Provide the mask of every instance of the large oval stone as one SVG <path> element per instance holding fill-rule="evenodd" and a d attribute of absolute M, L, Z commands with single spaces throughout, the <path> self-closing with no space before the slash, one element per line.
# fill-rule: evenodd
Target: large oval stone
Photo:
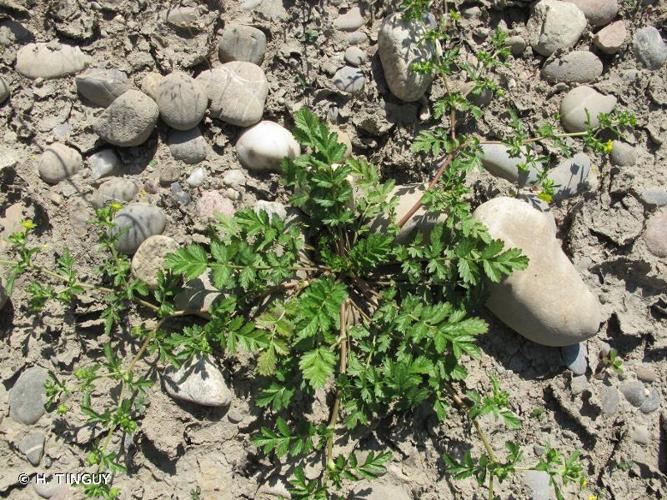
<path fill-rule="evenodd" d="M 383 69 L 386 82 L 391 92 L 400 99 L 407 102 L 413 102 L 419 100 L 425 93 L 432 81 L 432 76 L 428 74 L 422 74 L 412 71 L 411 66 L 415 63 L 431 59 L 435 54 L 436 47 L 431 43 L 423 43 L 422 39 L 428 28 L 427 23 L 417 20 L 408 20 L 403 18 L 398 14 L 392 14 L 386 18 L 381 27 L 378 37 L 378 52 Z"/>
<path fill-rule="evenodd" d="M 44 181 L 50 184 L 55 184 L 77 173 L 83 166 L 83 161 L 80 153 L 76 150 L 70 147 L 60 143 L 54 143 L 46 148 L 39 158 L 38 169 L 40 175 Z"/>
<path fill-rule="evenodd" d="M 166 223 L 166 217 L 160 208 L 150 205 L 142 203 L 131 203 L 126 206 L 117 213 L 114 219 L 114 232 L 119 235 L 116 243 L 116 247 L 120 252 L 128 254 L 133 254 L 145 240 L 151 236 L 163 233 Z"/>
<path fill-rule="evenodd" d="M 31 79 L 42 78 L 48 79 L 60 77 L 78 72 L 84 69 L 89 63 L 89 58 L 76 46 L 65 45 L 53 46 L 47 43 L 29 43 L 17 51 L 16 58 L 16 71 L 21 74 Z"/>
<path fill-rule="evenodd" d="M 200 83 L 184 73 L 176 72 L 170 74 L 160 81 L 157 91 L 157 103 L 160 115 L 166 124 L 175 129 L 183 131 L 194 129 L 204 116 L 208 103 L 205 90 Z"/>
<path fill-rule="evenodd" d="M 537 210 L 526 203 L 515 198 L 499 197 L 485 203 L 476 209 L 473 216 L 485 224 L 493 237 L 503 240 L 506 246 L 519 248 L 531 260 L 525 270 L 515 272 L 499 284 L 491 284 L 487 307 L 504 323 L 526 338 L 539 344 L 551 346 L 563 346 L 575 344 L 595 335 L 603 318 L 599 301 L 588 288 L 573 265 L 563 251 L 553 231 L 553 227 L 547 215 Z"/>
<path fill-rule="evenodd" d="M 104 140 L 113 145 L 121 147 L 128 147 L 139 146 L 147 140 L 153 131 L 157 122 L 159 111 L 157 104 L 147 95 L 136 90 L 130 89 L 115 99 L 98 118 L 93 127 L 96 133 Z"/>
<path fill-rule="evenodd" d="M 249 170 L 264 171 L 280 171 L 281 162 L 284 157 L 294 158 L 300 154 L 300 146 L 289 131 L 275 122 L 263 121 L 243 132 L 236 144 L 236 148 L 241 164 Z"/>

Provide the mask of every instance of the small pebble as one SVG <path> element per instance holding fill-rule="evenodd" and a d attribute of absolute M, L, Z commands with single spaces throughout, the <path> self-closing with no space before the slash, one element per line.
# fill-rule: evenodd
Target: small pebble
<path fill-rule="evenodd" d="M 206 356 L 199 356 L 182 365 L 177 371 L 172 368 L 167 369 L 164 379 L 164 385 L 167 393 L 174 398 L 205 406 L 219 407 L 224 406 L 229 406 L 233 398 L 233 394 L 228 387 L 220 370 Z"/>
<path fill-rule="evenodd" d="M 119 169 L 121 164 L 120 160 L 116 154 L 112 149 L 105 149 L 92 154 L 87 160 L 91 169 L 91 179 L 96 180 L 114 174 Z"/>
<path fill-rule="evenodd" d="M 337 30 L 344 31 L 354 32 L 362 26 L 364 22 L 363 18 L 361 14 L 360 8 L 355 6 L 346 13 L 337 17 L 334 21 L 334 26 Z"/>
<path fill-rule="evenodd" d="M 624 20 L 619 20 L 607 26 L 601 30 L 594 36 L 593 41 L 594 45 L 604 53 L 609 55 L 617 53 L 623 46 L 627 37 L 627 32 Z"/>
<path fill-rule="evenodd" d="M 200 131 L 199 127 L 195 127 L 187 131 L 175 130 L 168 135 L 168 146 L 173 158 L 188 164 L 195 164 L 205 160 L 208 155 L 209 148 L 208 144 Z"/>
<path fill-rule="evenodd" d="M 31 425 L 38 421 L 45 412 L 46 394 L 44 384 L 48 377 L 48 372 L 44 368 L 38 367 L 31 367 L 22 372 L 9 392 L 9 398 L 10 416 L 14 421 L 28 425 Z"/>
<path fill-rule="evenodd" d="M 351 46 L 345 51 L 344 58 L 347 63 L 353 66 L 359 66 L 363 64 L 367 59 L 367 55 L 365 51 L 355 46 Z"/>
<path fill-rule="evenodd" d="M 645 426 L 641 425 L 633 425 L 632 429 L 630 434 L 633 441 L 641 445 L 645 445 L 649 444 L 650 440 L 650 432 Z"/>
<path fill-rule="evenodd" d="M 633 39 L 633 51 L 636 57 L 642 62 L 644 66 L 651 70 L 657 70 L 664 64 L 667 59 L 667 46 L 663 40 L 658 30 L 654 27 L 645 27 L 635 32 Z"/>
<path fill-rule="evenodd" d="M 612 149 L 610 155 L 611 162 L 615 165 L 620 166 L 633 166 L 636 162 L 636 151 L 634 147 L 618 140 L 614 140 L 612 143 Z"/>
<path fill-rule="evenodd" d="M 38 166 L 38 170 L 40 175 L 44 181 L 50 184 L 55 184 L 77 173 L 83 166 L 83 161 L 80 153 L 76 150 L 70 147 L 60 143 L 54 143 L 47 147 L 40 156 Z"/>
<path fill-rule="evenodd" d="M 601 406 L 602 412 L 606 415 L 611 415 L 615 414 L 618 410 L 620 402 L 620 396 L 619 392 L 616 388 L 612 387 L 605 386 L 603 389 L 601 399 Z"/>
<path fill-rule="evenodd" d="M 216 191 L 203 191 L 197 202 L 197 215 L 205 222 L 209 222 L 215 219 L 216 214 L 221 214 L 227 217 L 233 217 L 235 210 L 232 201 Z"/>
<path fill-rule="evenodd" d="M 620 389 L 627 401 L 631 404 L 636 407 L 640 407 L 647 397 L 647 392 L 642 382 L 637 380 L 629 380 L 624 382 Z"/>
<path fill-rule="evenodd" d="M 186 181 L 187 184 L 192 187 L 197 187 L 201 185 L 205 181 L 206 177 L 206 171 L 203 167 L 199 167 L 194 170 L 191 173 L 188 177 Z"/>
<path fill-rule="evenodd" d="M 649 395 L 643 403 L 641 404 L 640 409 L 642 412 L 647 414 L 656 411 L 660 407 L 661 403 L 661 396 L 656 388 L 652 388 Z"/>
<path fill-rule="evenodd" d="M 580 394 L 588 388 L 589 384 L 587 379 L 585 375 L 576 376 L 572 377 L 570 384 L 571 389 L 573 394 L 576 395 Z"/>
<path fill-rule="evenodd" d="M 127 76 L 124 72 L 116 69 L 91 69 L 79 75 L 75 79 L 78 93 L 90 102 L 99 106 L 106 107 L 114 101 L 119 96 L 129 90 L 130 86 Z"/>
<path fill-rule="evenodd" d="M 136 184 L 129 179 L 121 178 L 111 178 L 100 185 L 92 197 L 91 202 L 95 208 L 100 208 L 110 202 L 115 201 L 124 203 L 132 201 L 138 192 L 138 188 Z"/>
<path fill-rule="evenodd" d="M 561 347 L 561 352 L 563 360 L 568 369 L 576 375 L 583 375 L 586 373 L 587 365 L 586 357 L 587 353 L 586 345 L 582 343 Z"/>
<path fill-rule="evenodd" d="M 364 87 L 365 79 L 363 72 L 357 68 L 349 66 L 345 66 L 338 70 L 334 76 L 333 79 L 334 84 L 339 90 L 353 94 L 361 91 Z"/>
<path fill-rule="evenodd" d="M 18 443 L 18 447 L 32 465 L 37 466 L 41 459 L 43 454 L 45 441 L 45 435 L 41 432 L 34 432 L 27 435 Z"/>
<path fill-rule="evenodd" d="M 229 186 L 235 187 L 242 186 L 246 185 L 246 179 L 244 174 L 242 170 L 236 169 L 226 171 L 223 177 L 223 183 Z"/>
<path fill-rule="evenodd" d="M 219 58 L 221 62 L 238 61 L 247 61 L 258 65 L 262 62 L 266 48 L 266 36 L 262 31 L 254 27 L 235 24 L 225 26 L 220 40 L 218 50 Z"/>
<path fill-rule="evenodd" d="M 184 206 L 189 204 L 192 200 L 191 196 L 185 191 L 183 189 L 180 183 L 175 182 L 170 185 L 170 191 L 172 196 L 179 204 Z"/>
<path fill-rule="evenodd" d="M 647 222 L 645 231 L 643 237 L 647 247 L 651 253 L 658 257 L 667 257 L 667 209 L 663 208 L 651 216 Z"/>
<path fill-rule="evenodd" d="M 164 262 L 167 255 L 176 251 L 179 249 L 179 245 L 173 238 L 162 235 L 153 235 L 143 241 L 133 256 L 131 263 L 131 269 L 134 277 L 146 283 L 149 287 L 154 288 L 158 286 L 158 272 L 164 268 Z"/>
<path fill-rule="evenodd" d="M 275 122 L 263 121 L 245 130 L 239 138 L 236 144 L 236 149 L 241 163 L 246 169 L 257 171 L 280 171 L 280 165 L 283 158 L 287 157 L 294 158 L 302 153 L 299 145 L 296 141 L 290 131 Z"/>
<path fill-rule="evenodd" d="M 161 167 L 159 171 L 159 181 L 162 186 L 169 186 L 175 182 L 180 178 L 182 170 L 178 165 L 173 164 L 169 164 Z"/>

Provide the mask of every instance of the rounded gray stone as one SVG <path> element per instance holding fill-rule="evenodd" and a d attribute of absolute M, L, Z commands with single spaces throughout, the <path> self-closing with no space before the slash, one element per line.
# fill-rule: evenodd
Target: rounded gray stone
<path fill-rule="evenodd" d="M 245 61 L 260 65 L 263 60 L 266 48 L 266 37 L 263 31 L 253 27 L 236 24 L 225 26 L 220 40 L 218 50 L 219 58 L 221 62 L 239 61 Z"/>
<path fill-rule="evenodd" d="M 639 194 L 641 201 L 645 204 L 654 207 L 658 207 L 667 206 L 667 189 L 652 188 L 648 188 L 641 191 Z"/>
<path fill-rule="evenodd" d="M 528 268 L 516 271 L 500 283 L 490 285 L 487 306 L 498 318 L 521 335 L 539 344 L 551 346 L 566 346 L 580 342 L 596 334 L 603 317 L 599 300 L 588 288 L 571 262 L 563 251 L 560 243 L 553 231 L 551 218 L 518 198 L 498 197 L 483 204 L 474 211 L 473 217 L 486 225 L 492 237 L 501 239 L 508 248 L 519 248 L 529 259 Z"/>
<path fill-rule="evenodd" d="M 10 90 L 8 85 L 4 78 L 0 77 L 0 105 L 4 102 L 9 98 L 10 94 Z"/>
<path fill-rule="evenodd" d="M 197 126 L 205 114 L 208 103 L 205 88 L 196 80 L 182 72 L 174 72 L 165 77 L 159 84 L 157 91 L 157 102 L 160 116 L 167 125 L 177 130 L 189 130 Z"/>
<path fill-rule="evenodd" d="M 592 127 L 597 127 L 599 123 L 598 115 L 602 113 L 610 113 L 615 107 L 617 100 L 614 96 L 608 96 L 601 94 L 591 87 L 585 86 L 578 86 L 567 93 L 563 99 L 560 106 L 561 121 L 566 131 L 571 132 L 581 132 L 586 130 L 586 125 L 587 117 L 590 117 L 590 123 Z"/>
<path fill-rule="evenodd" d="M 148 237 L 162 233 L 166 225 L 166 217 L 160 208 L 150 205 L 142 203 L 131 203 L 120 210 L 115 216 L 113 233 L 119 235 L 116 241 L 116 247 L 120 252 L 128 254 L 133 254 Z"/>
<path fill-rule="evenodd" d="M 184 363 L 177 371 L 172 368 L 166 371 L 164 379 L 164 385 L 167 393 L 174 398 L 205 406 L 216 407 L 229 406 L 233 398 L 233 394 L 228 387 L 220 370 L 205 356 L 201 356 Z"/>
<path fill-rule="evenodd" d="M 585 375 L 588 366 L 586 357 L 587 351 L 585 344 L 580 343 L 567 346 L 561 348 L 561 352 L 564 363 L 570 371 L 576 375 Z"/>
<path fill-rule="evenodd" d="M 516 57 L 521 56 L 524 52 L 527 46 L 527 44 L 523 37 L 518 35 L 507 38 L 507 43 L 510 48 L 512 55 Z"/>
<path fill-rule="evenodd" d="M 365 45 L 368 41 L 368 36 L 364 32 L 358 31 L 346 34 L 346 40 L 349 45 Z"/>
<path fill-rule="evenodd" d="M 166 256 L 171 253 L 175 252 L 179 249 L 179 245 L 173 238 L 162 235 L 154 235 L 149 237 L 139 246 L 132 259 L 131 264 L 131 269 L 134 277 L 146 283 L 149 287 L 154 288 L 158 286 L 158 272 L 164 269 L 164 264 Z"/>
<path fill-rule="evenodd" d="M 554 181 L 555 185 L 554 201 L 559 201 L 581 193 L 589 189 L 589 185 L 587 180 L 591 167 L 591 162 L 588 156 L 583 153 L 578 153 L 571 158 L 563 161 L 556 167 L 549 171 L 548 178 Z"/>
<path fill-rule="evenodd" d="M 333 78 L 334 85 L 341 91 L 353 94 L 359 92 L 363 89 L 365 82 L 365 78 L 363 73 L 360 69 L 349 66 L 345 66 L 336 72 Z"/>
<path fill-rule="evenodd" d="M 519 165 L 525 162 L 526 158 L 522 155 L 515 157 L 511 156 L 509 151 L 506 145 L 492 143 L 490 144 L 481 144 L 482 154 L 481 158 L 482 164 L 486 170 L 496 177 L 500 177 L 520 186 L 530 184 L 534 184 L 538 179 L 540 171 L 533 163 L 526 172 L 519 170 Z"/>
<path fill-rule="evenodd" d="M 18 443 L 18 447 L 32 465 L 37 466 L 41 459 L 43 454 L 45 441 L 45 435 L 41 432 L 34 432 L 27 435 Z"/>
<path fill-rule="evenodd" d="M 182 131 L 175 130 L 170 133 L 168 139 L 168 145 L 171 153 L 174 159 L 182 161 L 188 164 L 196 164 L 206 159 L 209 148 L 205 138 L 201 135 L 200 128 L 196 127 L 190 130 Z"/>
<path fill-rule="evenodd" d="M 367 58 L 366 52 L 362 49 L 356 46 L 352 46 L 347 48 L 344 54 L 344 58 L 347 63 L 353 66 L 359 66 L 366 62 Z"/>
<path fill-rule="evenodd" d="M 96 208 L 101 208 L 107 203 L 115 201 L 124 203 L 132 201 L 138 192 L 138 187 L 135 183 L 128 179 L 117 177 L 119 178 L 111 178 L 100 185 L 93 195 L 91 202 Z"/>
<path fill-rule="evenodd" d="M 60 143 L 55 143 L 48 146 L 39 157 L 38 166 L 38 170 L 41 177 L 44 181 L 50 184 L 55 184 L 77 173 L 83 166 L 83 161 L 80 153 L 76 150 L 70 147 Z"/>
<path fill-rule="evenodd" d="M 268 83 L 264 71 L 257 65 L 249 62 L 239 61 L 233 61 L 212 70 L 203 71 L 196 79 L 201 83 L 210 101 L 211 116 L 231 124 L 243 127 L 248 127 L 259 122 L 263 115 L 265 103 L 268 93 Z"/>
<path fill-rule="evenodd" d="M 360 28 L 364 23 L 363 17 L 361 11 L 359 7 L 356 6 L 351 8 L 348 12 L 337 17 L 334 21 L 334 26 L 337 30 L 344 31 L 353 32 Z"/>
<path fill-rule="evenodd" d="M 648 397 L 644 400 L 640 407 L 640 409 L 642 412 L 647 414 L 655 411 L 660 408 L 661 402 L 661 396 L 656 388 L 652 388 L 650 393 Z"/>
<path fill-rule="evenodd" d="M 18 50 L 16 56 L 16 71 L 24 76 L 34 79 L 39 78 L 51 79 L 79 72 L 85 68 L 88 64 L 89 58 L 83 53 L 79 47 L 59 44 L 54 47 L 51 43 L 29 43 Z"/>
<path fill-rule="evenodd" d="M 635 164 L 637 158 L 635 147 L 620 141 L 614 140 L 612 144 L 612 149 L 610 155 L 611 162 L 615 165 L 620 166 L 631 166 Z"/>
<path fill-rule="evenodd" d="M 576 5 L 583 13 L 590 24 L 594 27 L 604 26 L 613 20 L 619 9 L 619 5 L 617 0 L 564 0 L 567 2 Z"/>
<path fill-rule="evenodd" d="M 626 400 L 631 404 L 636 407 L 640 407 L 644 402 L 647 398 L 647 396 L 644 384 L 640 381 L 636 380 L 629 380 L 624 382 L 620 389 Z"/>
<path fill-rule="evenodd" d="M 544 56 L 549 56 L 557 50 L 573 47 L 586 29 L 587 21 L 582 11 L 576 5 L 558 0 L 541 0 L 532 6 L 531 15 L 526 26 L 528 32 L 530 44 L 536 52 Z"/>
<path fill-rule="evenodd" d="M 548 81 L 556 83 L 560 82 L 571 83 L 582 83 L 591 82 L 598 78 L 603 72 L 603 65 L 600 59 L 594 53 L 587 51 L 574 51 L 546 63 L 542 70 L 542 76 Z"/>
<path fill-rule="evenodd" d="M 106 142 L 121 147 L 130 147 L 142 145 L 149 137 L 153 131 L 157 122 L 159 111 L 157 104 L 148 96 L 142 92 L 130 89 L 114 100 L 98 118 L 93 127 L 96 133 Z"/>
<path fill-rule="evenodd" d="M 126 92 L 130 88 L 130 84 L 125 73 L 117 69 L 106 69 L 95 68 L 86 71 L 75 78 L 78 93 L 89 101 L 99 106 L 105 107 L 112 103 L 116 98 Z"/>
<path fill-rule="evenodd" d="M 38 421 L 41 416 L 45 413 L 46 395 L 44 384 L 48 377 L 48 372 L 44 368 L 38 367 L 31 367 L 24 371 L 19 377 L 10 391 L 9 396 L 10 416 L 16 421 L 27 425 L 31 425 Z"/>
<path fill-rule="evenodd" d="M 653 70 L 657 70 L 664 64 L 667 59 L 667 46 L 663 40 L 658 30 L 654 27 L 645 27 L 635 32 L 632 45 L 633 51 L 635 55 L 642 63 L 647 68 Z"/>
<path fill-rule="evenodd" d="M 551 494 L 550 479 L 549 475 L 546 471 L 529 470 L 524 473 L 524 479 L 531 492 L 531 500 L 550 500 L 552 496 Z"/>
<path fill-rule="evenodd" d="M 667 257 L 667 209 L 663 208 L 649 218 L 643 237 L 649 251 L 658 257 Z"/>
<path fill-rule="evenodd" d="M 121 164 L 120 160 L 116 154 L 112 149 L 105 149 L 95 153 L 88 157 L 87 161 L 91 169 L 91 179 L 96 180 L 111 175 L 120 169 Z"/>
<path fill-rule="evenodd" d="M 406 102 L 415 102 L 422 98 L 434 79 L 431 74 L 420 74 L 412 71 L 411 67 L 414 62 L 432 58 L 436 53 L 436 45 L 429 43 L 423 43 L 422 38 L 430 26 L 430 18 L 426 22 L 418 20 L 407 20 L 399 14 L 392 14 L 385 19 L 378 35 L 378 52 L 387 84 L 393 95 Z"/>

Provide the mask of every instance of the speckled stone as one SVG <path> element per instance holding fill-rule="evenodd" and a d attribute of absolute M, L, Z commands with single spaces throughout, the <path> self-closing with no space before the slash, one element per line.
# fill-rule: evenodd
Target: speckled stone
<path fill-rule="evenodd" d="M 120 210 L 116 215 L 114 219 L 114 231 L 120 235 L 116 242 L 116 246 L 119 251 L 128 254 L 133 254 L 146 239 L 151 236 L 162 233 L 166 225 L 166 217 L 160 208 L 150 205 L 142 203 L 131 203 Z"/>

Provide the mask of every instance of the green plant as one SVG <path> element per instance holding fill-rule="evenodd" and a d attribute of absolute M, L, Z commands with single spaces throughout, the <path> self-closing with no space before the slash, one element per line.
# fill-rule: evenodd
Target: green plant
<path fill-rule="evenodd" d="M 623 360 L 618 356 L 618 352 L 615 348 L 611 348 L 608 352 L 600 352 L 600 362 L 596 370 L 596 374 L 602 374 L 607 372 L 612 371 L 618 375 L 622 374 L 624 372 L 623 365 Z"/>

